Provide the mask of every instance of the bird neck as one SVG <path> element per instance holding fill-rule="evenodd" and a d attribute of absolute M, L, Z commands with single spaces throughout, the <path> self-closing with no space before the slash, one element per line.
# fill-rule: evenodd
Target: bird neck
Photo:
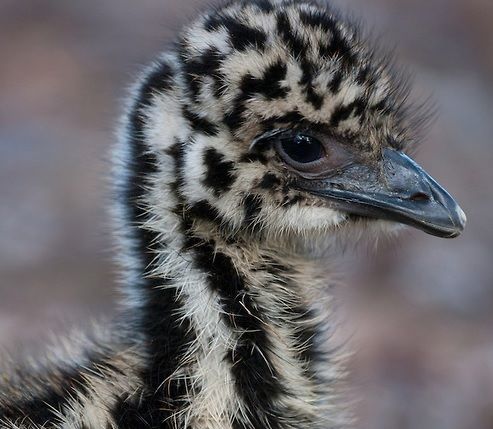
<path fill-rule="evenodd" d="M 309 287 L 313 287 L 315 268 L 310 262 L 283 255 L 281 249 L 263 248 L 241 240 L 226 242 L 217 235 L 188 230 L 177 237 L 183 245 L 180 249 L 170 247 L 156 261 L 156 265 L 150 267 L 152 281 L 146 286 L 155 289 L 147 289 L 142 322 L 146 328 L 150 349 L 152 379 L 156 376 L 164 392 L 174 392 L 167 400 L 176 406 L 174 417 L 217 422 L 237 420 L 238 427 L 275 427 L 279 419 L 290 415 L 292 420 L 315 425 L 324 406 L 324 382 L 320 364 L 331 365 L 321 348 L 323 332 L 320 313 L 310 301 Z M 164 361 L 169 373 L 160 375 Z"/>
<path fill-rule="evenodd" d="M 212 427 L 280 427 L 326 427 L 327 422 L 320 423 L 324 411 L 334 406 L 332 383 L 339 369 L 332 357 L 323 353 L 324 327 L 322 314 L 311 299 L 312 291 L 328 280 L 323 277 L 317 263 L 278 244 L 254 239 L 253 233 L 226 235 L 202 212 L 185 204 L 180 194 L 180 144 L 167 150 L 176 170 L 168 183 L 157 182 L 157 177 L 166 177 L 160 169 L 170 167 L 157 161 L 138 141 L 134 141 L 132 170 L 127 171 L 127 186 L 122 197 L 126 219 L 124 238 L 127 272 L 127 292 L 130 315 L 126 326 L 139 332 L 147 359 L 146 369 L 143 375 L 148 391 L 155 395 L 154 408 L 163 415 L 157 419 L 172 421 L 180 428 L 186 422 L 217 422 Z M 291 422 L 289 426 L 278 424 L 286 418 Z"/>

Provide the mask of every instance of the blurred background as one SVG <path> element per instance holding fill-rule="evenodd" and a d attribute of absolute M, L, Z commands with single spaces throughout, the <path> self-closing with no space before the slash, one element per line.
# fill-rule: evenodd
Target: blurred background
<path fill-rule="evenodd" d="M 363 399 L 356 406 L 361 429 L 493 429 L 493 143 L 493 2 L 489 0 L 334 0 L 342 8 L 361 18 L 396 49 L 401 62 L 415 72 L 416 95 L 433 95 L 440 113 L 416 159 L 458 199 L 470 219 L 464 235 L 449 242 L 415 231 L 406 231 L 397 241 L 381 246 L 376 254 L 366 254 L 348 280 L 348 315 L 359 349 L 352 362 L 352 384 Z M 11 349 L 23 343 L 36 344 L 48 332 L 56 332 L 112 312 L 115 298 L 110 228 L 105 199 L 108 151 L 114 139 L 114 128 L 127 87 L 143 64 L 172 39 L 177 29 L 206 4 L 198 0 L 108 0 L 62 1 L 2 0 L 0 12 L 0 347 Z"/>

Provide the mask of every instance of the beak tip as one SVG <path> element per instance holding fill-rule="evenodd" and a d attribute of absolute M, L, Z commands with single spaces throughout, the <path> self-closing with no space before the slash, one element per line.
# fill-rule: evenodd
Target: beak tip
<path fill-rule="evenodd" d="M 452 231 L 447 235 L 442 236 L 445 238 L 455 238 L 459 236 L 463 231 L 467 222 L 467 217 L 465 213 L 460 207 L 461 206 L 457 206 L 455 211 L 455 215 L 453 218 L 453 223 L 454 227 Z"/>
<path fill-rule="evenodd" d="M 467 221 L 467 217 L 464 211 L 459 207 L 458 208 L 458 217 L 459 221 L 458 228 L 457 227 L 458 232 L 457 235 L 459 235 L 464 231 Z"/>
<path fill-rule="evenodd" d="M 462 230 L 463 230 L 467 222 L 467 217 L 464 211 L 459 207 L 457 209 L 458 218 L 460 222 L 461 231 Z"/>

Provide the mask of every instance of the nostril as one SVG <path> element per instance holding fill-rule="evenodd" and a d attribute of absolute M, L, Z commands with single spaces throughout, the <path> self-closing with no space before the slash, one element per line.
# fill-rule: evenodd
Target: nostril
<path fill-rule="evenodd" d="M 426 201 L 430 200 L 430 196 L 427 194 L 423 192 L 415 192 L 409 199 L 412 201 Z"/>

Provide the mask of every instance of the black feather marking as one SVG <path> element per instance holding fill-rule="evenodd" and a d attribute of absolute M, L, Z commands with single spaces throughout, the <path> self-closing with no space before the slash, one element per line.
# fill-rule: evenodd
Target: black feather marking
<path fill-rule="evenodd" d="M 158 92 L 165 92 L 173 88 L 173 72 L 169 64 L 162 62 L 156 65 L 154 69 L 151 73 L 148 78 L 148 84 L 145 90 L 150 92 L 145 94 L 145 96 L 149 101 L 151 98 L 153 93 Z"/>
<path fill-rule="evenodd" d="M 135 402 L 125 395 L 125 396 L 118 398 L 115 405 L 111 411 L 112 416 L 119 429 L 149 429 L 154 428 L 151 418 L 146 414 L 147 410 L 145 412 L 141 404 Z"/>
<path fill-rule="evenodd" d="M 191 391 L 191 382 L 187 379 L 183 379 L 172 383 L 165 383 L 159 392 L 144 391 L 136 398 L 129 395 L 124 395 L 118 398 L 111 412 L 111 414 L 119 429 L 170 429 L 175 428 L 171 418 L 176 411 L 185 406 L 188 400 L 184 394 Z M 172 396 L 178 393 L 180 396 Z"/>
<path fill-rule="evenodd" d="M 264 132 L 283 125 L 286 125 L 292 128 L 303 130 L 309 129 L 313 131 L 323 132 L 327 133 L 332 131 L 328 125 L 323 122 L 316 122 L 308 120 L 298 111 L 291 111 L 281 115 L 276 115 L 262 120 L 261 123 L 265 130 Z M 255 147 L 259 150 L 266 150 L 272 146 L 268 144 L 263 144 L 263 142 L 258 142 Z M 268 143 L 270 139 L 266 139 L 266 143 Z"/>
<path fill-rule="evenodd" d="M 285 12 L 279 12 L 277 15 L 277 20 L 276 22 L 278 31 L 281 36 L 283 42 L 287 45 L 290 50 L 291 54 L 295 59 L 299 59 L 304 58 L 307 50 L 307 47 L 303 40 L 295 34 L 291 27 L 288 16 Z"/>
<path fill-rule="evenodd" d="M 289 320 L 292 325 L 293 338 L 298 357 L 304 366 L 305 373 L 312 379 L 316 376 L 316 372 L 313 367 L 314 362 L 321 362 L 322 354 L 317 346 L 318 334 L 318 330 L 313 322 L 314 312 L 306 308 L 300 304 L 297 306 L 292 306 L 285 312 L 286 320 Z"/>
<path fill-rule="evenodd" d="M 371 71 L 370 67 L 368 65 L 363 67 L 362 67 L 359 71 L 356 78 L 356 82 L 360 85 L 362 85 L 366 83 L 368 81 Z"/>
<path fill-rule="evenodd" d="M 375 104 L 370 107 L 371 110 L 379 112 L 387 112 L 389 109 L 388 103 L 386 99 L 382 99 L 382 100 Z"/>
<path fill-rule="evenodd" d="M 286 76 L 287 68 L 286 64 L 281 61 L 278 61 L 268 67 L 261 78 L 256 78 L 249 74 L 243 77 L 241 81 L 240 88 L 245 98 L 256 93 L 262 94 L 268 99 L 284 98 L 288 92 L 287 88 L 281 86 L 281 82 Z"/>
<path fill-rule="evenodd" d="M 188 74 L 202 76 L 213 76 L 217 74 L 219 70 L 224 59 L 224 55 L 219 52 L 217 48 L 209 48 L 204 52 L 200 55 L 188 61 L 185 61 L 186 65 L 186 73 Z"/>
<path fill-rule="evenodd" d="M 330 126 L 335 127 L 339 126 L 340 122 L 347 120 L 350 117 L 354 110 L 354 106 L 353 103 L 351 103 L 347 105 L 340 105 L 335 108 L 330 120 Z"/>
<path fill-rule="evenodd" d="M 246 25 L 231 17 L 218 14 L 208 17 L 204 25 L 207 31 L 216 31 L 223 27 L 227 29 L 230 38 L 230 42 L 233 48 L 239 51 L 243 51 L 249 48 L 253 48 L 261 50 L 264 48 L 267 36 L 263 31 Z"/>
<path fill-rule="evenodd" d="M 183 107 L 182 111 L 183 115 L 187 120 L 190 124 L 193 130 L 199 132 L 208 136 L 215 136 L 219 133 L 218 127 L 205 118 L 198 115 L 190 111 L 187 107 Z"/>
<path fill-rule="evenodd" d="M 315 12 L 300 11 L 300 19 L 305 25 L 320 28 L 329 33 L 330 31 L 331 37 L 330 43 L 326 46 L 321 46 L 321 55 L 326 58 L 339 57 L 344 65 L 348 67 L 354 66 L 356 62 L 356 55 L 352 50 L 349 40 L 345 37 L 343 35 L 338 25 L 336 18 L 324 12 L 319 11 Z"/>
<path fill-rule="evenodd" d="M 234 163 L 225 159 L 224 155 L 219 152 L 214 148 L 207 148 L 204 153 L 203 159 L 206 167 L 206 172 L 203 181 L 204 185 L 212 189 L 214 193 L 218 197 L 230 189 L 236 177 L 234 173 Z"/>
<path fill-rule="evenodd" d="M 331 92 L 333 93 L 337 93 L 340 89 L 343 78 L 343 74 L 341 70 L 337 70 L 334 74 L 328 87 Z"/>
<path fill-rule="evenodd" d="M 358 98 L 350 103 L 346 105 L 340 105 L 336 107 L 331 117 L 330 124 L 331 126 L 336 127 L 343 121 L 348 119 L 351 115 L 358 116 L 364 118 L 368 105 L 367 101 L 363 98 Z"/>
<path fill-rule="evenodd" d="M 72 386 L 72 381 L 68 381 L 66 386 L 63 386 L 61 392 L 52 388 L 39 397 L 31 400 L 21 402 L 4 409 L 0 409 L 0 420 L 13 421 L 27 420 L 32 423 L 45 427 L 51 427 L 58 419 L 55 411 L 61 411 L 64 405 L 66 405 L 69 398 L 68 394 L 70 390 L 65 390 L 68 386 Z"/>
<path fill-rule="evenodd" d="M 306 99 L 316 110 L 320 110 L 323 105 L 324 101 L 324 96 L 317 93 L 312 85 L 308 85 L 306 89 Z"/>
<path fill-rule="evenodd" d="M 368 103 L 366 99 L 360 97 L 353 102 L 354 108 L 354 115 L 364 117 L 366 111 L 368 107 Z"/>
<path fill-rule="evenodd" d="M 4 419 L 12 421 L 20 421 L 26 419 L 32 424 L 38 425 L 49 428 L 54 426 L 59 420 L 56 412 L 63 414 L 65 408 L 74 397 L 74 392 L 78 392 L 84 396 L 89 394 L 90 387 L 87 376 L 94 378 L 104 378 L 102 371 L 107 370 L 114 370 L 113 366 L 107 363 L 108 357 L 101 353 L 95 353 L 84 358 L 84 365 L 58 369 L 53 375 L 53 381 L 49 380 L 46 381 L 46 389 L 40 396 L 16 402 L 10 408 L 0 409 L 0 421 Z M 29 386 L 22 386 L 23 389 Z"/>
<path fill-rule="evenodd" d="M 192 59 L 188 59 L 184 52 L 185 47 L 182 45 L 181 57 L 184 65 L 184 72 L 186 81 L 192 97 L 194 100 L 198 100 L 201 79 L 205 76 L 211 77 L 214 81 L 214 95 L 219 98 L 223 92 L 225 77 L 220 69 L 224 56 L 215 48 L 210 48 L 200 55 Z"/>
<path fill-rule="evenodd" d="M 152 86 L 155 81 L 151 76 L 142 85 L 139 97 L 130 115 L 128 127 L 130 158 L 128 182 L 120 197 L 127 204 L 132 247 L 130 251 L 133 256 L 140 255 L 138 274 L 140 282 L 131 286 L 138 289 L 145 302 L 135 322 L 149 340 L 147 351 L 150 357 L 147 364 L 141 375 L 145 390 L 138 407 L 139 419 L 146 422 L 151 427 L 157 427 L 162 424 L 182 406 L 188 388 L 186 380 L 177 381 L 170 378 L 180 364 L 194 336 L 189 319 L 179 317 L 182 305 L 176 291 L 170 288 L 163 288 L 169 280 L 146 275 L 154 268 L 157 249 L 165 246 L 158 234 L 142 227 L 148 218 L 148 209 L 145 205 L 145 194 L 149 186 L 149 178 L 159 171 L 156 155 L 150 152 L 144 138 L 144 121 L 141 111 L 153 102 L 150 96 L 155 90 Z M 146 427 L 143 423 L 140 427 Z"/>
<path fill-rule="evenodd" d="M 271 347 L 270 341 L 263 327 L 262 316 L 248 290 L 243 277 L 239 274 L 230 257 L 221 252 L 217 251 L 213 242 L 203 241 L 196 238 L 191 238 L 189 244 L 196 254 L 194 260 L 197 267 L 209 274 L 209 286 L 218 295 L 223 311 L 222 316 L 225 322 L 230 328 L 239 333 L 239 338 L 236 346 L 229 351 L 225 357 L 230 362 L 237 392 L 244 402 L 244 406 L 250 418 L 250 423 L 247 427 L 238 419 L 234 427 L 246 427 L 256 429 L 268 427 L 278 428 L 280 413 L 276 410 L 275 403 L 276 399 L 284 390 L 279 381 L 279 376 L 269 361 L 268 352 Z"/>
<path fill-rule="evenodd" d="M 272 12 L 274 9 L 273 5 L 267 0 L 252 0 L 247 3 L 247 4 L 251 4 L 263 12 L 266 13 Z"/>
<path fill-rule="evenodd" d="M 288 89 L 281 86 L 280 83 L 286 76 L 287 68 L 286 64 L 278 61 L 267 68 L 262 78 L 256 78 L 249 74 L 244 75 L 240 83 L 240 92 L 233 102 L 233 108 L 224 115 L 223 121 L 233 132 L 242 126 L 244 120 L 243 115 L 246 109 L 245 102 L 256 93 L 262 94 L 269 99 L 281 98 L 286 96 Z"/>
<path fill-rule="evenodd" d="M 322 106 L 324 101 L 324 97 L 316 92 L 313 84 L 313 80 L 315 72 L 315 68 L 313 64 L 305 58 L 300 59 L 300 65 L 302 72 L 302 76 L 299 82 L 300 86 L 304 86 L 305 93 L 305 97 L 306 101 L 313 105 L 316 110 L 319 110 Z"/>
<path fill-rule="evenodd" d="M 314 311 L 308 308 L 300 301 L 299 304 L 279 305 L 278 310 L 280 313 L 280 323 L 285 324 L 289 324 L 295 346 L 294 349 L 297 350 L 297 356 L 303 365 L 303 368 L 307 376 L 314 380 L 317 375 L 313 365 L 325 357 L 318 346 L 321 341 L 318 337 L 319 331 L 314 320 Z M 296 285 L 287 280 L 292 273 L 292 269 L 273 257 L 266 257 L 259 269 L 264 270 L 272 275 L 284 286 L 293 291 L 293 296 L 296 292 Z"/>
<path fill-rule="evenodd" d="M 261 211 L 262 205 L 262 201 L 260 196 L 254 195 L 249 195 L 244 199 L 245 224 L 249 227 L 253 227 L 257 225 L 258 217 Z"/>
<path fill-rule="evenodd" d="M 256 93 L 263 94 L 266 98 L 271 99 L 286 97 L 288 89 L 281 86 L 279 82 L 285 78 L 287 70 L 287 65 L 280 61 L 269 66 L 261 78 L 256 78 L 249 74 L 245 75 L 242 79 L 240 85 L 240 92 L 233 103 L 233 109 L 228 112 L 224 115 L 223 121 L 233 132 L 242 126 L 244 120 L 243 115 L 246 109 L 245 102 Z"/>
<path fill-rule="evenodd" d="M 233 101 L 233 109 L 224 115 L 223 121 L 230 130 L 234 131 L 241 127 L 244 121 L 243 115 L 246 109 L 244 103 L 247 98 L 246 93 L 242 93 Z"/>
<path fill-rule="evenodd" d="M 304 116 L 297 111 L 292 111 L 285 114 L 277 116 L 273 116 L 269 118 L 263 120 L 262 123 L 266 128 L 270 128 L 274 126 L 274 125 L 278 123 L 285 124 L 292 124 L 297 125 L 304 121 Z"/>
<path fill-rule="evenodd" d="M 270 119 L 274 119 L 276 122 L 283 123 L 298 123 L 304 120 L 303 116 L 300 112 L 296 111 L 292 111 L 287 113 L 283 115 L 272 118 Z"/>
<path fill-rule="evenodd" d="M 333 33 L 339 30 L 337 28 L 337 23 L 334 17 L 328 13 L 324 11 L 310 11 L 300 10 L 299 14 L 301 22 L 306 26 L 317 27 L 321 29 L 326 32 Z"/>
<path fill-rule="evenodd" d="M 265 189 L 271 189 L 279 185 L 280 185 L 281 181 L 277 176 L 271 173 L 266 173 L 263 177 L 259 185 L 260 188 Z"/>
<path fill-rule="evenodd" d="M 190 215 L 198 219 L 205 220 L 214 224 L 220 225 L 225 224 L 225 220 L 222 217 L 218 210 L 207 201 L 205 200 L 201 200 L 188 207 L 188 211 Z"/>
<path fill-rule="evenodd" d="M 230 34 L 230 39 L 233 47 L 238 50 L 242 51 L 250 47 L 261 50 L 263 49 L 266 41 L 266 34 L 259 29 L 255 29 L 239 23 L 234 20 L 226 22 L 225 24 Z"/>
<path fill-rule="evenodd" d="M 221 16 L 216 13 L 211 13 L 213 14 L 208 15 L 205 20 L 204 23 L 204 28 L 209 32 L 214 32 L 219 30 L 221 23 L 221 19 L 220 21 Z"/>

